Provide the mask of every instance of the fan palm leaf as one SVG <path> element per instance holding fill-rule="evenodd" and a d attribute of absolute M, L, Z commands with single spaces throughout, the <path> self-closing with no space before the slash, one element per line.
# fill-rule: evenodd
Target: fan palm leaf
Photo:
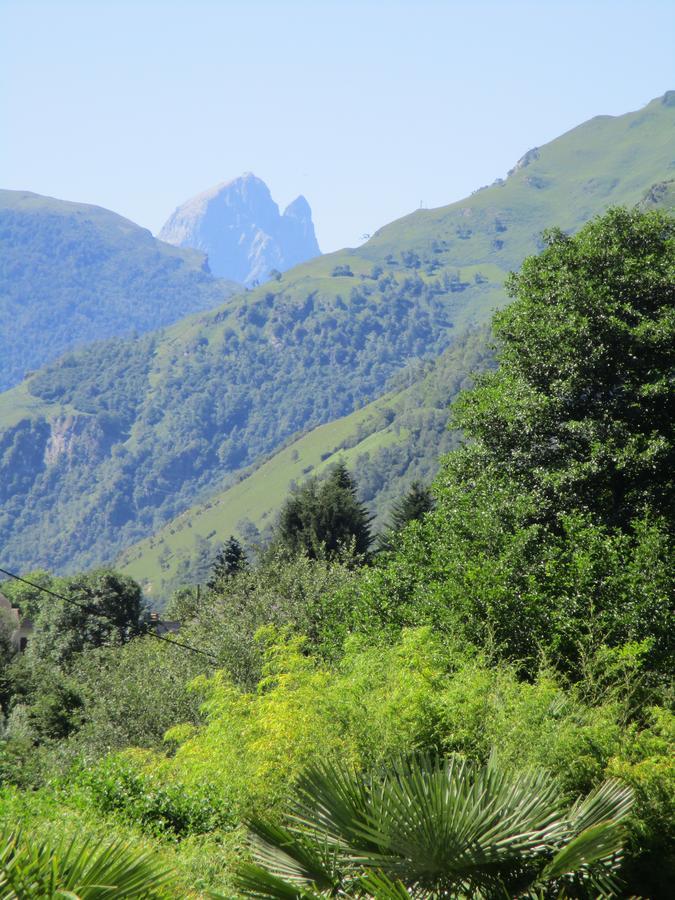
<path fill-rule="evenodd" d="M 260 821 L 251 823 L 251 841 L 255 856 L 258 862 L 294 884 L 313 884 L 320 890 L 337 890 L 341 882 L 338 853 L 333 845 L 319 832 L 299 833 L 271 824 Z"/>
<path fill-rule="evenodd" d="M 259 867 L 301 890 L 319 891 L 321 896 L 456 897 L 540 896 L 547 884 L 564 894 L 571 887 L 590 896 L 611 896 L 624 835 L 621 823 L 631 809 L 631 790 L 610 781 L 569 809 L 563 803 L 557 781 L 545 773 L 513 773 L 492 763 L 483 768 L 458 758 L 440 760 L 427 755 L 395 761 L 384 775 L 363 776 L 340 764 L 321 764 L 308 771 L 298 786 L 297 798 L 283 828 L 276 832 L 260 820 L 251 823 L 253 854 Z M 245 896 L 273 896 L 251 893 L 256 874 L 247 870 L 247 885 L 241 885 Z"/>
<path fill-rule="evenodd" d="M 0 833 L 0 900 L 50 900 L 54 898 L 69 898 L 73 900 L 107 900 L 114 897 L 124 900 L 159 897 L 161 890 L 171 881 L 171 872 L 160 866 L 150 853 L 139 849 L 126 842 L 118 841 L 106 844 L 90 838 L 56 842 L 41 841 L 22 831 L 7 829 Z"/>

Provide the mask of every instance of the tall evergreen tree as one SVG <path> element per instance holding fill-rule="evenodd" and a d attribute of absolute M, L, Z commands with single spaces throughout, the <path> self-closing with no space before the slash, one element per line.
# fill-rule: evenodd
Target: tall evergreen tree
<path fill-rule="evenodd" d="M 213 588 L 224 579 L 230 578 L 246 568 L 248 563 L 245 551 L 237 539 L 232 534 L 219 551 L 213 564 L 210 577 L 206 587 Z"/>
<path fill-rule="evenodd" d="M 372 517 L 358 498 L 356 482 L 342 462 L 337 464 L 323 483 L 313 478 L 288 499 L 281 510 L 277 532 L 278 541 L 294 553 L 301 552 L 312 558 L 333 557 L 344 548 L 353 545 L 354 551 L 361 556 L 367 554 L 373 539 L 370 528 Z"/>
<path fill-rule="evenodd" d="M 430 512 L 434 507 L 434 501 L 430 489 L 417 480 L 410 485 L 407 493 L 401 498 L 393 503 L 390 513 L 390 521 L 385 531 L 378 540 L 378 549 L 382 551 L 391 549 L 393 545 L 393 538 L 395 534 L 403 529 L 409 522 L 421 519 L 425 513 Z"/>
<path fill-rule="evenodd" d="M 430 489 L 418 481 L 414 481 L 405 496 L 393 504 L 390 516 L 390 528 L 394 531 L 400 531 L 408 522 L 421 519 L 423 515 L 433 509 L 434 503 Z"/>

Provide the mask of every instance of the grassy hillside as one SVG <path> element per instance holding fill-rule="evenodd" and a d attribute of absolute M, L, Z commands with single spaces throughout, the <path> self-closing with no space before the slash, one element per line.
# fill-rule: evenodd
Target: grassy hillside
<path fill-rule="evenodd" d="M 402 494 L 414 478 L 429 482 L 436 473 L 439 455 L 453 448 L 459 436 L 447 428 L 450 404 L 459 391 L 468 385 L 471 373 L 479 372 L 492 363 L 487 330 L 480 329 L 463 336 L 437 359 L 401 374 L 398 380 L 408 382 L 353 413 L 308 432 L 259 465 L 238 474 L 232 484 L 174 518 L 156 534 L 127 549 L 116 562 L 116 567 L 138 580 L 155 603 L 162 603 L 178 585 L 205 580 L 220 543 L 232 533 L 245 543 L 251 543 L 274 524 L 277 511 L 294 486 L 312 476 L 320 476 L 340 458 L 357 474 L 361 496 L 374 515 L 373 530 L 385 527 L 391 502 Z"/>
<path fill-rule="evenodd" d="M 220 305 L 234 290 L 236 285 L 211 277 L 203 253 L 175 248 L 153 238 L 149 231 L 108 210 L 94 206 L 63 201 L 26 192 L 0 190 L 0 391 L 20 381 L 26 371 L 38 368 L 68 350 L 91 341 L 158 329 L 190 313 Z"/>
<path fill-rule="evenodd" d="M 31 377 L 20 389 L 0 397 L 0 421 L 9 425 L 0 435 L 0 541 L 11 564 L 22 568 L 39 564 L 66 571 L 110 558 L 223 487 L 225 479 L 273 453 L 294 435 L 351 414 L 382 394 L 395 373 L 413 360 L 440 355 L 465 326 L 486 321 L 495 307 L 505 302 L 503 276 L 539 247 L 541 230 L 554 224 L 570 230 L 611 204 L 636 204 L 652 186 L 670 179 L 675 163 L 675 93 L 668 93 L 634 114 L 596 118 L 524 157 L 507 179 L 445 208 L 417 212 L 380 230 L 365 246 L 313 260 L 211 312 L 194 315 L 161 333 L 134 341 L 117 341 L 77 353 Z"/>

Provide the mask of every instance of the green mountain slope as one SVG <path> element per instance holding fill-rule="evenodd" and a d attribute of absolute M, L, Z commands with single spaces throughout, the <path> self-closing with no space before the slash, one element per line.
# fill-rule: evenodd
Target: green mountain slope
<path fill-rule="evenodd" d="M 94 206 L 63 201 L 26 192 L 0 190 L 0 391 L 20 381 L 26 371 L 38 368 L 71 348 L 96 340 L 158 329 L 191 313 L 219 305 L 236 289 L 234 283 L 217 280 L 210 275 L 204 255 L 192 250 L 177 249 L 153 238 L 149 231 L 108 210 Z"/>
<path fill-rule="evenodd" d="M 459 392 L 467 387 L 472 373 L 480 372 L 493 363 L 488 330 L 480 328 L 462 336 L 435 361 L 418 366 L 420 372 L 403 372 L 399 378 L 413 383 L 391 392 L 348 416 L 316 428 L 250 471 L 237 474 L 235 483 L 173 519 L 156 534 L 127 549 L 116 562 L 119 567 L 143 584 L 146 594 L 161 605 L 177 586 L 205 581 L 220 544 L 232 533 L 245 543 L 273 526 L 278 510 L 294 486 L 310 476 L 320 475 L 340 458 L 358 475 L 361 496 L 374 516 L 373 527 L 376 532 L 386 526 L 391 503 L 400 497 L 414 479 L 429 482 L 436 474 L 439 457 L 456 445 L 458 435 L 448 430 L 449 406 Z M 654 185 L 638 204 L 643 209 L 660 208 L 675 212 L 675 179 Z"/>
<path fill-rule="evenodd" d="M 220 544 L 231 533 L 248 543 L 274 524 L 277 511 L 293 487 L 312 475 L 320 475 L 340 458 L 358 475 L 361 496 L 374 515 L 373 530 L 384 528 L 391 502 L 401 495 L 414 478 L 429 482 L 437 471 L 438 457 L 456 445 L 458 434 L 447 429 L 449 406 L 459 391 L 467 387 L 471 375 L 492 364 L 487 329 L 480 329 L 463 336 L 435 360 L 403 372 L 397 380 L 407 382 L 351 414 L 321 426 L 294 440 L 267 460 L 229 479 L 232 483 L 169 522 L 158 533 L 128 548 L 116 562 L 116 567 L 140 581 L 147 595 L 160 604 L 179 585 L 204 580 Z"/>
<path fill-rule="evenodd" d="M 196 315 L 162 332 L 134 341 L 118 341 L 77 353 L 41 371 L 0 400 L 0 544 L 12 566 L 40 565 L 64 570 L 115 557 L 123 548 L 152 533 L 177 514 L 223 488 L 223 479 L 274 452 L 293 435 L 350 414 L 383 393 L 392 375 L 412 360 L 441 354 L 465 326 L 486 321 L 494 308 L 504 302 L 503 277 L 538 247 L 541 231 L 554 223 L 569 230 L 613 203 L 636 204 L 653 185 L 670 179 L 675 165 L 675 93 L 668 93 L 634 114 L 594 119 L 536 151 L 529 152 L 506 180 L 445 208 L 417 212 L 380 230 L 365 246 L 313 260 L 211 312 Z"/>

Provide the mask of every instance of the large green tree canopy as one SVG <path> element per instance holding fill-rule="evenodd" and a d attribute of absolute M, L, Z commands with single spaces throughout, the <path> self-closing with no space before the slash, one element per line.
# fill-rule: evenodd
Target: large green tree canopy
<path fill-rule="evenodd" d="M 84 575 L 78 575 L 64 581 L 66 600 L 53 596 L 42 601 L 35 625 L 35 631 L 29 645 L 31 656 L 61 664 L 68 663 L 73 656 L 87 647 L 100 647 L 112 643 L 123 644 L 142 631 L 144 607 L 141 589 L 132 579 L 109 569 L 99 569 Z"/>
<path fill-rule="evenodd" d="M 588 510 L 608 524 L 624 526 L 642 512 L 667 513 L 673 504 L 673 373 L 675 365 L 675 220 L 659 212 L 644 213 L 617 208 L 594 220 L 573 237 L 555 229 L 546 235 L 547 247 L 539 256 L 530 257 L 507 284 L 515 302 L 494 317 L 494 328 L 500 347 L 498 371 L 482 376 L 475 391 L 466 393 L 456 406 L 455 420 L 475 441 L 480 463 L 512 478 L 538 495 L 538 513 L 564 513 L 572 509 Z"/>
<path fill-rule="evenodd" d="M 515 302 L 494 318 L 500 369 L 485 375 L 454 406 L 454 424 L 463 427 L 467 445 L 445 457 L 435 486 L 437 509 L 404 532 L 397 552 L 387 564 L 365 578 L 360 597 L 352 603 L 353 628 L 430 624 L 531 667 L 541 654 L 576 674 L 589 646 L 619 647 L 629 642 L 646 642 L 654 667 L 667 666 L 670 644 L 669 599 L 672 583 L 668 565 L 673 503 L 672 381 L 675 358 L 675 220 L 662 213 L 612 209 L 571 236 L 552 230 L 542 254 L 528 259 L 508 283 Z"/>

